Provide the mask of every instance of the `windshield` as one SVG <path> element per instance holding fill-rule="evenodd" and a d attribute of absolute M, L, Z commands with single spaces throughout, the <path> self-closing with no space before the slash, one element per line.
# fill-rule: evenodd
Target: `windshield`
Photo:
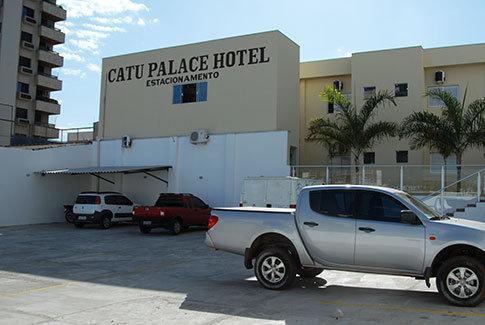
<path fill-rule="evenodd" d="M 415 206 L 419 209 L 425 214 L 428 219 L 435 218 L 440 218 L 441 216 L 434 210 L 418 199 L 413 196 L 406 193 L 396 193 L 399 197 L 408 203 L 409 203 Z"/>

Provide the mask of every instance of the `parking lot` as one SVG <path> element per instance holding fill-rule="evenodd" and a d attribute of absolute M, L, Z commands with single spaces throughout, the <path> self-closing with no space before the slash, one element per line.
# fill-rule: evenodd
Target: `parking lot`
<path fill-rule="evenodd" d="M 324 271 L 317 279 L 298 279 L 292 289 L 280 292 L 265 290 L 258 285 L 251 270 L 244 269 L 242 257 L 209 250 L 203 243 L 204 230 L 192 230 L 175 237 L 162 229 L 147 235 L 141 235 L 136 227 L 125 225 L 106 230 L 89 227 L 78 229 L 66 224 L 41 225 L 0 228 L 0 324 L 54 323 L 59 324 L 117 324 L 138 323 L 161 324 L 213 324 L 256 323 L 273 324 L 372 323 L 377 322 L 398 324 L 421 323 L 480 323 L 485 321 L 485 303 L 475 308 L 449 307 L 432 288 L 428 289 L 423 282 L 408 278 L 329 271 Z"/>

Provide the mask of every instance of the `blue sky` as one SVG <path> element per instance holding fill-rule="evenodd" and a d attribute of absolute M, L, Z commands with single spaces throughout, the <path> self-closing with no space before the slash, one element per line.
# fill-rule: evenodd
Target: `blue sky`
<path fill-rule="evenodd" d="M 109 56 L 270 30 L 278 29 L 300 45 L 301 61 L 315 60 L 347 56 L 353 52 L 420 45 L 424 48 L 485 42 L 485 1 L 478 0 L 460 1 L 443 0 L 439 1 L 381 1 L 375 0 L 359 1 L 355 0 L 333 1 L 300 0 L 296 1 L 274 0 L 259 1 L 189 0 L 182 1 L 172 0 L 58 0 L 68 11 L 68 20 L 59 24 L 66 33 L 66 44 L 56 48 L 65 58 L 64 67 L 57 71 L 63 82 L 63 91 L 51 95 L 62 102 L 61 115 L 50 119 L 60 128 L 89 126 L 98 119 L 101 58 Z"/>

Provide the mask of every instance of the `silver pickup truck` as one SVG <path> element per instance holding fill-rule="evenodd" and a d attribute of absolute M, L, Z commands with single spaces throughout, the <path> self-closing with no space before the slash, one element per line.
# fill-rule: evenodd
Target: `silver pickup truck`
<path fill-rule="evenodd" d="M 296 209 L 248 208 L 213 208 L 206 237 L 206 245 L 215 249 L 243 255 L 246 268 L 254 268 L 256 277 L 262 286 L 269 289 L 284 289 L 291 285 L 297 274 L 301 277 L 315 277 L 325 269 L 408 276 L 425 281 L 430 286 L 430 278 L 436 277 L 436 283 L 439 293 L 451 304 L 462 306 L 476 306 L 485 299 L 485 223 L 441 216 L 414 197 L 402 191 L 380 187 L 349 185 L 306 186 L 300 193 Z"/>

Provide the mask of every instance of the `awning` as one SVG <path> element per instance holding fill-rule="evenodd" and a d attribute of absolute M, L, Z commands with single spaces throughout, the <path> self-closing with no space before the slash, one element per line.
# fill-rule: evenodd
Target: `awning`
<path fill-rule="evenodd" d="M 151 174 L 151 172 L 166 170 L 169 170 L 173 166 L 159 165 L 153 166 L 109 166 L 91 167 L 73 168 L 69 168 L 49 170 L 43 170 L 34 172 L 35 174 L 48 175 L 79 175 L 88 174 L 96 177 L 106 181 L 110 183 L 114 184 L 114 182 L 106 179 L 98 175 L 101 174 L 130 174 L 143 173 L 159 180 L 167 184 L 168 182 L 155 175 Z"/>

